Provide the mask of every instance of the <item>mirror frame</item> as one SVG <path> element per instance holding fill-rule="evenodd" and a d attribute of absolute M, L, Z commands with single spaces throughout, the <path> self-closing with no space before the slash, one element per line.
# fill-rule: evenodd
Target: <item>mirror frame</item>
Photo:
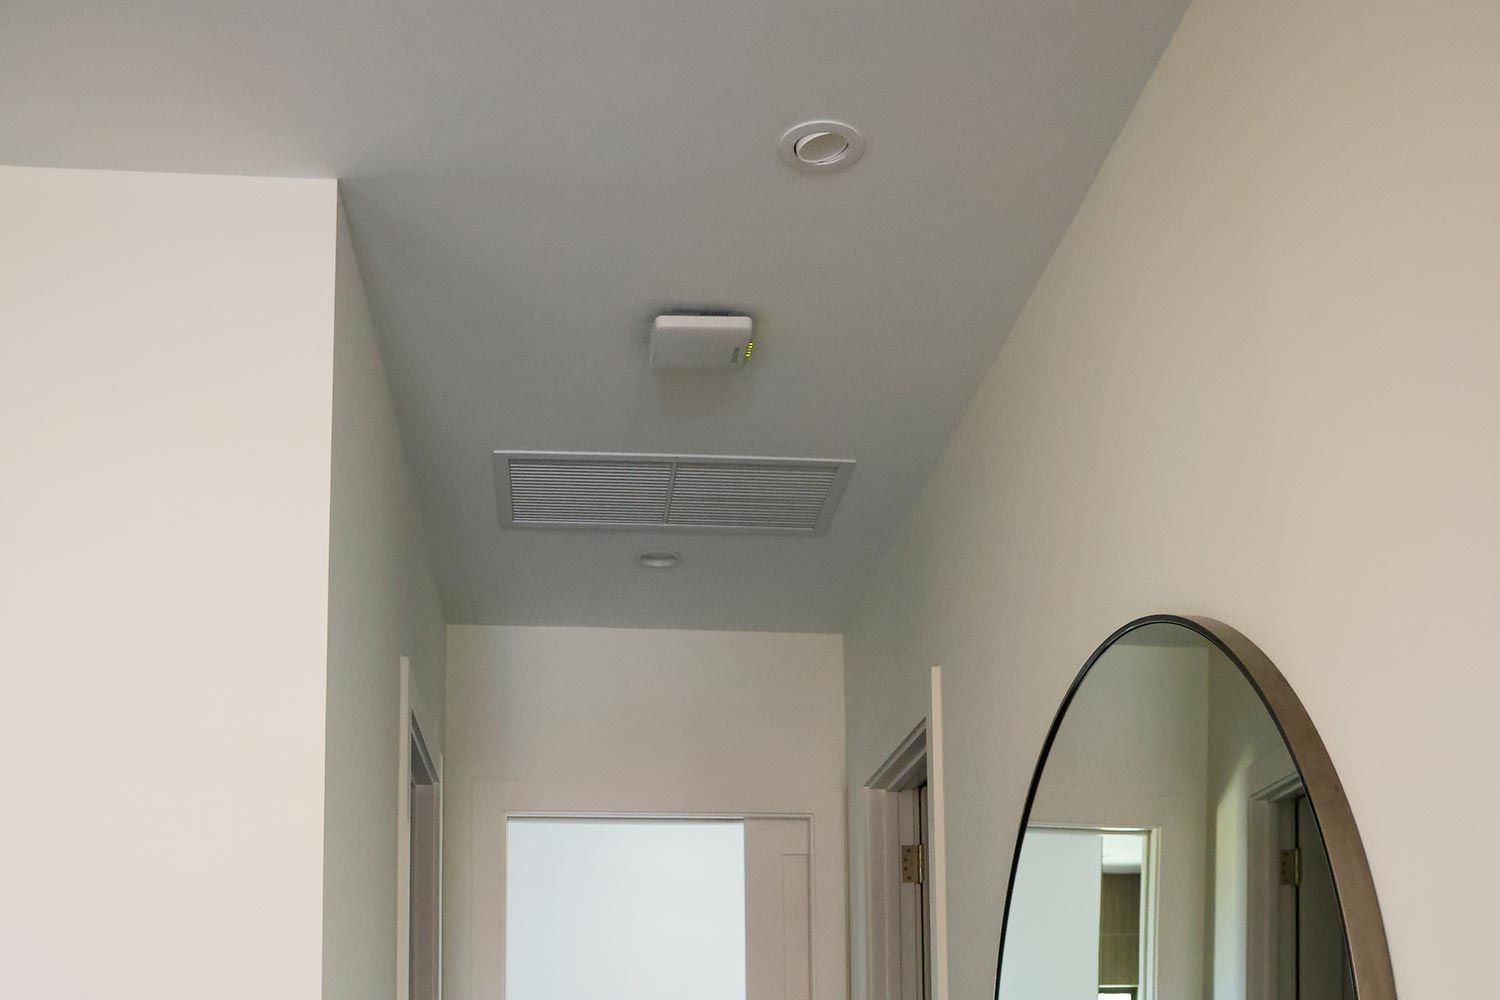
<path fill-rule="evenodd" d="M 1259 697 L 1279 731 L 1297 768 L 1328 852 L 1338 904 L 1343 918 L 1357 1000 L 1397 1000 L 1386 934 L 1365 849 L 1343 787 L 1320 735 L 1293 689 L 1266 654 L 1235 628 L 1208 617 L 1157 614 L 1135 619 L 1112 633 L 1089 657 L 1069 687 L 1048 730 L 1025 799 L 1006 886 L 994 995 L 998 999 L 1014 888 L 1023 842 L 1044 770 L 1063 721 L 1079 689 L 1099 659 L 1126 634 L 1151 624 L 1172 624 L 1191 630 L 1212 644 L 1236 666 Z"/>

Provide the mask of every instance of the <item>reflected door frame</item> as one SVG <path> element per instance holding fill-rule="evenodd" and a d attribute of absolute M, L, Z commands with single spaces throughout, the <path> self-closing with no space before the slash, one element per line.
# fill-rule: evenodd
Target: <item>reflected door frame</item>
<path fill-rule="evenodd" d="M 1054 822 L 1036 822 L 1027 824 L 1026 830 L 1035 829 L 1083 833 L 1110 834 L 1141 834 L 1146 840 L 1141 876 L 1140 961 L 1140 981 L 1137 992 L 1137 1000 L 1155 1000 L 1156 994 L 1158 947 L 1158 929 L 1160 894 L 1159 888 L 1161 827 L 1132 827 Z"/>
<path fill-rule="evenodd" d="M 1295 917 L 1287 912 L 1291 903 L 1287 894 L 1282 892 L 1280 860 L 1284 837 L 1283 820 L 1287 804 L 1306 794 L 1304 783 L 1295 769 L 1287 771 L 1284 757 L 1273 754 L 1251 765 L 1247 785 L 1252 789 L 1247 814 L 1248 830 L 1247 883 L 1246 1000 L 1282 1000 L 1295 995 L 1295 989 L 1286 980 L 1280 930 Z"/>

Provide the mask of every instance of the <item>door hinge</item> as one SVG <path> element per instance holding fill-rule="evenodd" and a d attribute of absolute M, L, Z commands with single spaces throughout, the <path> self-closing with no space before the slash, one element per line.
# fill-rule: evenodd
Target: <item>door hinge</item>
<path fill-rule="evenodd" d="M 913 884 L 921 884 L 924 880 L 924 850 L 922 844 L 902 845 L 901 850 L 900 875 L 902 883 Z"/>
<path fill-rule="evenodd" d="M 1302 873 L 1302 859 L 1300 849 L 1282 850 L 1280 857 L 1280 881 L 1282 886 L 1300 886 Z"/>

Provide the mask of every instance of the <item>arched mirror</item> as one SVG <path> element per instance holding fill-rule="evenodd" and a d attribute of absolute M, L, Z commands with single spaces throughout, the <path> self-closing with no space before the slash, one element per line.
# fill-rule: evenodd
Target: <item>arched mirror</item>
<path fill-rule="evenodd" d="M 998 1000 L 1392 1000 L 1395 994 L 1385 936 L 1363 847 L 1345 796 L 1321 739 L 1291 688 L 1265 655 L 1236 630 L 1207 619 L 1161 615 L 1132 622 L 1107 640 L 1082 669 L 1052 725 L 1030 788 L 1007 898 L 997 982 Z"/>

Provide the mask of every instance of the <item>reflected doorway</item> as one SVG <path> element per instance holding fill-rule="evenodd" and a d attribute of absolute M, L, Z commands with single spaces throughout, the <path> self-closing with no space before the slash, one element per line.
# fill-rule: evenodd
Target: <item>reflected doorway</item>
<path fill-rule="evenodd" d="M 1151 997 L 1156 918 L 1152 830 L 1038 824 L 1027 827 L 1012 892 L 1013 906 L 1026 908 L 1027 921 L 1010 925 L 1008 947 L 1014 947 L 1002 972 L 1001 999 L 1095 997 L 1099 1000 L 1140 1000 Z"/>
<path fill-rule="evenodd" d="M 1279 861 L 1281 892 L 1278 909 L 1279 1000 L 1355 1000 L 1352 971 L 1330 864 L 1309 800 L 1304 792 L 1278 802 L 1281 851 Z"/>

